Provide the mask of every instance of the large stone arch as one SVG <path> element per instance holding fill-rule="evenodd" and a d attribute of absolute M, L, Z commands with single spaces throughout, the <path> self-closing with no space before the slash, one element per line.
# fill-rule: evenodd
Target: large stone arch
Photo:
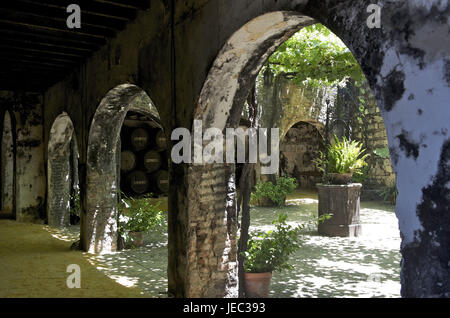
<path fill-rule="evenodd" d="M 53 227 L 62 227 L 69 226 L 70 222 L 70 207 L 72 187 L 74 177 L 76 178 L 75 182 L 78 181 L 77 175 L 78 155 L 73 123 L 68 114 L 64 112 L 57 116 L 50 130 L 48 145 L 48 156 L 47 173 L 48 177 L 47 188 L 47 216 L 48 224 Z"/>
<path fill-rule="evenodd" d="M 92 121 L 88 139 L 86 178 L 85 210 L 81 218 L 81 245 L 84 250 L 91 253 L 105 253 L 117 251 L 117 206 L 118 200 L 117 193 L 119 189 L 119 171 L 118 164 L 120 156 L 120 131 L 127 112 L 131 110 L 139 112 L 145 115 L 155 116 L 155 109 L 151 107 L 148 95 L 140 88 L 132 84 L 122 84 L 109 91 L 99 104 Z"/>
<path fill-rule="evenodd" d="M 449 94 L 448 57 L 449 45 L 440 39 L 448 37 L 448 27 L 446 23 L 449 10 L 447 3 L 435 1 L 428 3 L 417 1 L 398 3 L 379 1 L 382 8 L 382 29 L 370 29 L 366 27 L 368 1 L 360 1 L 352 7 L 332 1 L 325 1 L 320 3 L 310 2 L 304 7 L 299 7 L 307 16 L 297 12 L 272 12 L 253 19 L 233 34 L 223 47 L 212 66 L 201 92 L 194 118 L 203 120 L 203 128 L 212 127 L 223 129 L 236 126 L 241 110 L 250 88 L 265 61 L 278 46 L 296 31 L 305 26 L 314 23 L 313 17 L 328 27 L 344 41 L 359 62 L 374 93 L 386 127 L 394 170 L 397 175 L 397 186 L 400 194 L 397 201 L 396 212 L 402 237 L 402 296 L 447 296 L 450 289 L 450 269 L 447 264 L 450 257 L 450 240 L 448 207 L 450 203 L 448 183 L 450 179 L 448 155 L 450 142 L 448 135 L 448 124 L 450 117 L 450 110 L 447 106 Z M 212 177 L 208 166 L 192 166 L 190 172 L 189 189 L 205 187 L 220 193 L 227 191 L 227 178 Z M 196 294 L 221 296 L 228 295 L 235 286 L 235 275 L 222 276 L 220 285 L 205 281 L 196 286 Z M 206 237 L 215 245 L 232 243 L 233 230 L 228 227 L 228 231 L 218 229 Z M 190 201 L 190 214 L 217 215 L 219 211 L 198 201 Z M 226 261 L 211 253 L 202 257 L 214 262 L 219 259 L 218 269 L 227 266 L 228 271 L 235 271 L 235 257 Z M 225 205 L 220 209 L 222 218 L 232 218 L 233 212 L 225 209 Z M 198 262 L 191 267 L 193 272 L 202 273 Z M 190 234 L 208 225 L 199 222 Z M 200 252 L 193 250 L 187 252 L 198 256 Z M 201 236 L 193 234 L 193 241 L 198 240 Z M 226 173 L 223 165 L 218 171 Z"/>
<path fill-rule="evenodd" d="M 16 140 L 15 119 L 14 114 L 10 109 L 6 109 L 3 113 L 1 126 L 2 135 L 0 148 L 1 146 L 1 178 L 0 176 L 1 184 L 1 205 L 0 209 L 2 214 L 9 217 L 15 218 L 16 196 Z"/>

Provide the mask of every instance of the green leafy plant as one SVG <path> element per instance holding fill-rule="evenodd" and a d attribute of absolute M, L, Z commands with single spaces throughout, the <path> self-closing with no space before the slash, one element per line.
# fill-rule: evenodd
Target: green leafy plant
<path fill-rule="evenodd" d="M 364 79 L 363 73 L 358 63 L 353 55 L 343 42 L 327 28 L 323 25 L 319 23 L 303 28 L 280 46 L 269 59 L 265 67 L 270 69 L 275 76 L 282 73 L 292 75 L 293 81 L 299 84 L 306 83 L 313 86 L 331 86 L 348 78 L 351 78 L 358 82 Z"/>
<path fill-rule="evenodd" d="M 293 192 L 297 185 L 295 178 L 281 177 L 276 179 L 276 185 L 269 181 L 264 183 L 260 182 L 256 184 L 254 193 L 252 195 L 252 203 L 262 198 L 269 198 L 273 202 L 279 207 L 283 206 L 285 201 L 286 195 Z"/>
<path fill-rule="evenodd" d="M 322 222 L 326 219 L 331 218 L 331 215 L 324 215 L 308 224 L 293 226 L 287 224 L 287 214 L 278 214 L 278 218 L 271 223 L 275 226 L 275 230 L 271 230 L 266 232 L 259 231 L 251 233 L 245 255 L 244 270 L 248 273 L 261 273 L 286 270 L 292 269 L 292 265 L 288 263 L 290 256 L 300 248 L 301 232 L 303 230 L 313 223 L 317 223 Z"/>
<path fill-rule="evenodd" d="M 354 175 L 352 178 L 353 181 L 357 183 L 361 183 L 363 184 L 368 180 L 369 176 L 369 171 L 370 169 L 368 165 L 366 165 L 360 169 L 358 174 Z"/>
<path fill-rule="evenodd" d="M 245 253 L 245 257 L 244 270 L 249 273 L 260 273 L 278 271 L 285 269 L 291 269 L 292 267 L 288 262 L 290 255 L 300 248 L 300 233 L 302 229 L 302 226 L 292 227 L 286 223 L 287 215 L 283 215 L 279 214 L 277 219 L 272 222 L 276 226 L 275 230 L 264 232 L 254 232 L 249 238 L 247 250 Z"/>
<path fill-rule="evenodd" d="M 150 197 L 146 196 L 138 198 L 133 198 L 122 194 L 122 198 L 118 205 L 119 215 L 119 232 L 125 241 L 132 241 L 133 237 L 129 233 L 136 232 L 147 232 L 153 229 L 160 229 L 165 224 L 166 216 L 164 212 L 159 207 L 159 202 L 155 204 L 151 203 Z"/>
<path fill-rule="evenodd" d="M 79 194 L 77 193 L 70 195 L 70 214 L 74 215 L 79 217 L 81 207 L 80 198 Z"/>
<path fill-rule="evenodd" d="M 319 157 L 313 160 L 319 170 L 323 172 L 342 174 L 348 173 L 352 173 L 357 175 L 362 173 L 362 168 L 368 165 L 365 161 L 369 154 L 362 155 L 365 151 L 362 147 L 362 143 L 355 141 L 349 141 L 344 136 L 342 140 L 339 140 L 337 136 L 334 136 L 335 143 L 328 146 L 328 157 L 322 152 L 319 153 Z"/>
<path fill-rule="evenodd" d="M 389 202 L 395 205 L 398 194 L 398 190 L 395 184 L 391 186 L 388 186 L 383 188 L 382 190 L 378 191 L 378 194 L 382 197 L 384 201 Z"/>
<path fill-rule="evenodd" d="M 373 151 L 374 153 L 374 154 L 383 159 L 385 159 L 389 158 L 390 155 L 389 148 L 385 147 L 387 148 L 378 148 Z"/>

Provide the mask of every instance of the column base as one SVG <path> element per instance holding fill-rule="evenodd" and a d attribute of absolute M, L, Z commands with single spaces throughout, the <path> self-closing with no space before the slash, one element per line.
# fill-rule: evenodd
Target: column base
<path fill-rule="evenodd" d="M 361 224 L 342 225 L 326 224 L 319 224 L 318 229 L 319 234 L 322 235 L 328 236 L 349 237 L 356 237 L 360 236 L 362 231 L 362 227 Z"/>

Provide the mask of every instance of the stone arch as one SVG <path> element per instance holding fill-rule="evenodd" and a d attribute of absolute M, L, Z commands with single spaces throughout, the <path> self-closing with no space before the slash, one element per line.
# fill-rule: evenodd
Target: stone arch
<path fill-rule="evenodd" d="M 15 203 L 16 197 L 15 193 L 16 183 L 16 143 L 15 120 L 14 114 L 8 108 L 3 114 L 2 128 L 1 157 L 1 209 L 1 213 L 10 217 L 15 218 Z"/>
<path fill-rule="evenodd" d="M 302 188 L 312 188 L 315 184 L 320 182 L 322 174 L 316 169 L 312 161 L 313 159 L 318 157 L 318 153 L 325 150 L 325 127 L 322 123 L 312 120 L 304 120 L 293 123 L 280 140 L 280 176 L 282 171 L 284 176 L 292 177 L 296 178 L 298 185 Z"/>
<path fill-rule="evenodd" d="M 158 117 L 158 112 L 151 104 L 151 100 L 145 92 L 137 86 L 130 84 L 122 84 L 110 90 L 102 100 L 97 108 L 92 121 L 88 139 L 87 158 L 85 211 L 82 215 L 81 222 L 81 245 L 84 250 L 91 253 L 105 253 L 117 251 L 117 204 L 118 200 L 117 193 L 119 189 L 119 180 L 120 136 L 121 128 L 127 112 L 131 110 L 153 117 Z"/>
<path fill-rule="evenodd" d="M 237 276 L 237 251 L 236 247 L 237 233 L 234 169 L 233 164 L 209 164 L 207 165 L 191 165 L 188 174 L 188 199 L 189 221 L 187 254 L 188 260 L 187 269 L 189 273 L 186 284 L 187 288 L 185 292 L 188 298 L 193 295 L 201 297 L 238 297 Z M 290 12 L 274 12 L 255 18 L 233 34 L 220 51 L 204 83 L 194 115 L 194 119 L 202 121 L 202 129 L 217 128 L 222 131 L 227 127 L 236 128 L 240 120 L 243 106 L 248 93 L 264 63 L 277 48 L 301 28 L 314 23 L 312 18 Z M 214 277 L 210 276 L 213 271 Z"/>
<path fill-rule="evenodd" d="M 306 6 L 303 11 L 318 19 L 344 41 L 359 62 L 374 93 L 386 127 L 394 170 L 397 175 L 397 186 L 400 193 L 397 200 L 396 211 L 402 236 L 402 296 L 448 295 L 450 280 L 448 265 L 433 258 L 433 253 L 448 261 L 450 257 L 449 250 L 441 246 L 450 246 L 448 231 L 441 228 L 437 224 L 448 223 L 450 215 L 446 214 L 450 201 L 439 197 L 438 193 L 448 192 L 444 185 L 450 178 L 448 171 L 448 122 L 450 114 L 444 96 L 449 96 L 448 85 L 448 46 L 438 39 L 448 32 L 445 15 L 448 10 L 448 6 L 436 3 L 425 5 L 418 1 L 395 6 L 384 2 L 383 30 L 366 31 L 364 13 L 367 5 L 364 1 L 357 4 L 358 9 L 348 10 L 342 7 L 330 9 L 328 4 Z M 212 66 L 202 89 L 193 118 L 203 120 L 203 127 L 215 127 L 221 130 L 227 127 L 235 127 L 241 110 L 250 88 L 262 66 L 273 51 L 296 31 L 316 21 L 298 12 L 271 12 L 253 19 L 233 34 L 222 48 Z M 400 24 L 405 26 L 414 18 L 414 37 L 403 36 L 403 32 L 396 33 L 399 16 L 404 16 Z M 195 187 L 212 183 L 206 176 L 206 168 L 201 167 L 196 170 Z M 201 210 L 200 214 L 208 214 L 209 206 L 195 206 Z M 227 188 L 225 177 L 215 191 Z M 440 44 L 432 47 L 427 44 L 433 41 Z M 229 234 L 220 238 L 222 242 L 228 240 Z M 423 85 L 423 78 L 427 78 L 427 85 Z M 427 105 L 426 116 L 422 105 Z M 439 23 L 433 16 L 442 18 Z M 220 240 L 217 234 L 214 240 Z"/>
<path fill-rule="evenodd" d="M 70 225 L 70 218 L 71 202 L 75 196 L 79 194 L 78 161 L 78 154 L 76 138 L 72 121 L 67 113 L 63 112 L 62 114 L 58 115 L 53 123 L 49 134 L 48 151 L 47 172 L 48 176 L 47 189 L 47 216 L 48 224 L 53 227 L 64 227 Z"/>

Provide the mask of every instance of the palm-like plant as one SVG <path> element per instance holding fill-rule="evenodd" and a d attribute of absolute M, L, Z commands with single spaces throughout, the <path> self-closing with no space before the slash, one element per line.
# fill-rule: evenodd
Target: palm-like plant
<path fill-rule="evenodd" d="M 327 156 L 322 152 L 320 152 L 319 157 L 313 160 L 319 170 L 323 172 L 342 174 L 352 173 L 353 174 L 361 174 L 361 169 L 367 165 L 365 161 L 369 154 L 362 154 L 366 151 L 361 147 L 363 146 L 361 142 L 351 141 L 344 137 L 341 141 L 337 136 L 333 136 L 335 141 L 333 145 L 329 145 L 327 151 Z"/>

